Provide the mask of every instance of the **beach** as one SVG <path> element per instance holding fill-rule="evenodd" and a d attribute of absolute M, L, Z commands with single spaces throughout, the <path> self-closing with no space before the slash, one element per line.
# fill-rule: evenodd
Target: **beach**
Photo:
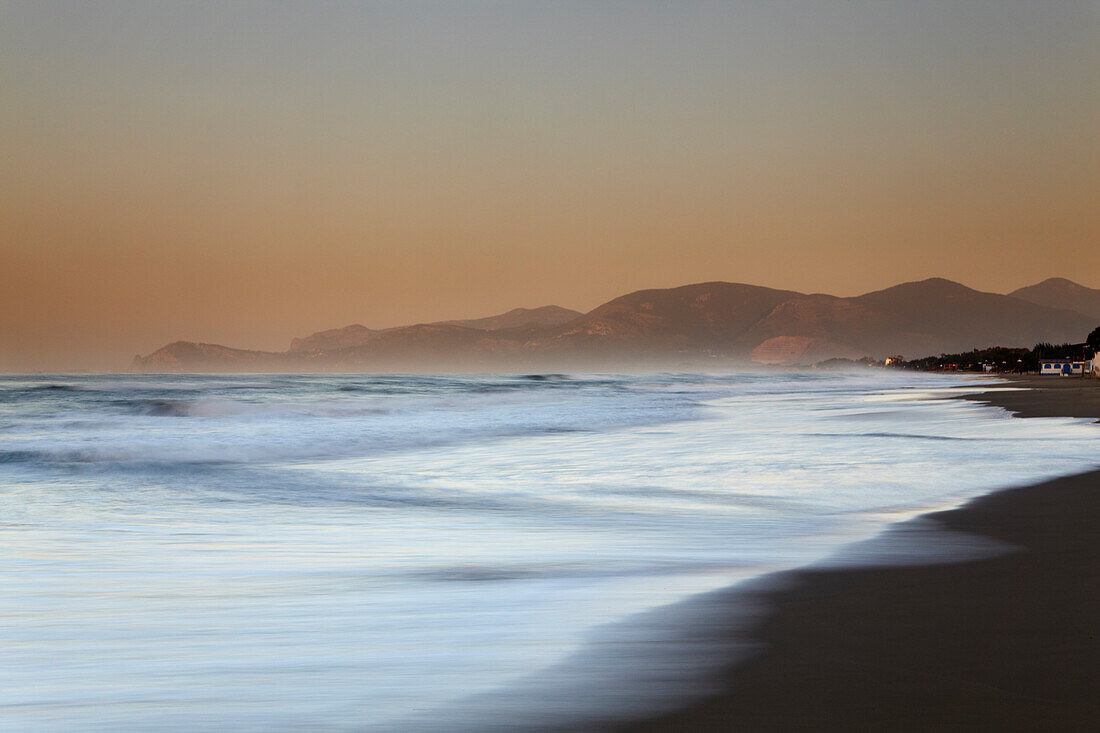
<path fill-rule="evenodd" d="M 709 600 L 725 604 L 732 616 L 747 606 L 769 609 L 751 631 L 739 630 L 741 647 L 758 649 L 746 661 L 730 666 L 715 682 L 722 692 L 670 713 L 616 727 L 623 731 L 824 730 L 1092 730 L 1100 718 L 1100 539 L 1100 472 L 1096 470 L 984 495 L 952 510 L 925 515 L 941 529 L 1005 544 L 1005 551 L 990 556 L 917 565 L 834 568 L 815 566 L 775 575 L 763 582 Z M 1002 407 L 1020 417 L 1100 417 L 1100 381 L 1066 378 L 1013 377 L 1008 385 L 1025 389 L 967 394 L 964 398 Z M 935 544 L 941 534 L 933 530 L 922 542 Z M 906 540 L 921 542 L 920 532 L 909 532 Z"/>
<path fill-rule="evenodd" d="M 1075 377 L 1059 377 L 1022 375 L 1007 377 L 1008 385 L 1003 385 L 1014 389 L 973 393 L 965 395 L 966 399 L 1003 408 L 1019 417 L 1031 418 L 1046 417 L 1068 417 L 1100 419 L 1100 380 L 1086 379 Z"/>

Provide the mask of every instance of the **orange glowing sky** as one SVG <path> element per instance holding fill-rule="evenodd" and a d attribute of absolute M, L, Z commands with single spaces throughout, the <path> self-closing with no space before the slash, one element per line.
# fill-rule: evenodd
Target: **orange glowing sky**
<path fill-rule="evenodd" d="M 486 314 L 551 303 L 586 310 L 627 291 L 718 279 L 848 296 L 918 278 L 943 276 L 999 293 L 1055 275 L 1100 287 L 1100 2 L 1085 2 L 413 3 L 0 2 L 0 370 L 116 369 L 170 341 L 182 339 L 282 350 L 293 336 L 356 322 L 375 327 Z"/>

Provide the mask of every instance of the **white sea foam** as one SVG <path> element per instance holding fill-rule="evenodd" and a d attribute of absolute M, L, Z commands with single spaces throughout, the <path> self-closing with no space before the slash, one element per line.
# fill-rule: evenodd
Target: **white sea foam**
<path fill-rule="evenodd" d="M 8 378 L 0 381 L 0 534 L 6 550 L 0 620 L 5 660 L 0 666 L 4 726 L 38 730 L 242 730 L 484 726 L 485 699 L 508 700 L 511 721 L 547 722 L 563 709 L 627 701 L 634 682 L 593 667 L 579 685 L 602 692 L 572 699 L 546 695 L 524 713 L 525 696 L 499 694 L 522 679 L 552 688 L 547 670 L 589 644 L 617 645 L 638 664 L 668 627 L 644 623 L 613 633 L 606 624 L 765 572 L 812 562 L 869 562 L 863 546 L 837 554 L 846 543 L 872 536 L 889 523 L 993 489 L 1094 467 L 1098 434 L 1085 420 L 1014 420 L 998 409 L 944 399 L 944 389 L 966 381 L 916 374 L 804 374 L 497 377 L 354 376 Z M 700 654 L 662 656 L 661 690 L 645 687 L 650 700 L 674 699 Z"/>

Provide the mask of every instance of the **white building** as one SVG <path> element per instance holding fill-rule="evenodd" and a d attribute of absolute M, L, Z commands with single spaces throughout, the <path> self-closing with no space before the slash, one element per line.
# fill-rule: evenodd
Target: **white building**
<path fill-rule="evenodd" d="M 1040 359 L 1040 375 L 1062 376 L 1083 375 L 1085 372 L 1085 362 L 1066 359 Z"/>

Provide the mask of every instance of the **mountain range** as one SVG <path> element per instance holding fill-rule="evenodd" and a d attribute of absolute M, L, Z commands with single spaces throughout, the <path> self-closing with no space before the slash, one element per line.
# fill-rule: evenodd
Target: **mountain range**
<path fill-rule="evenodd" d="M 219 345 L 179 341 L 133 360 L 131 371 L 151 372 L 372 371 L 466 372 L 496 371 L 700 368 L 752 362 L 767 364 L 807 364 L 833 357 L 922 356 L 989 346 L 1030 346 L 1039 342 L 1079 342 L 1100 323 L 1100 292 L 1057 277 L 1005 294 L 982 292 L 948 280 L 934 277 L 852 297 L 813 294 L 726 282 L 707 282 L 666 289 L 643 290 L 621 296 L 584 313 L 553 305 L 532 309 L 518 308 L 497 316 L 376 329 L 357 324 L 294 338 L 286 352 L 267 352 L 236 349 Z"/>

